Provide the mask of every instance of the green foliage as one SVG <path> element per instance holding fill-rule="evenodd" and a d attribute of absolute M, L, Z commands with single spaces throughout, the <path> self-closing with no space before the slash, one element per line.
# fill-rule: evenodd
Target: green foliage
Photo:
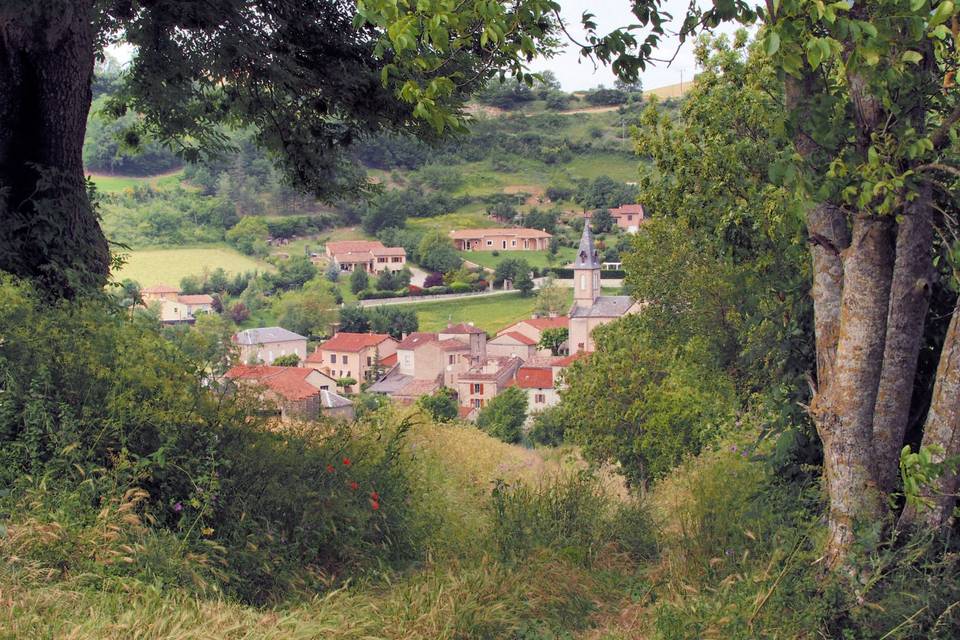
<path fill-rule="evenodd" d="M 265 256 L 268 252 L 266 242 L 269 232 L 266 222 L 262 218 L 250 216 L 242 219 L 226 232 L 225 239 L 244 254 L 250 255 Z"/>
<path fill-rule="evenodd" d="M 325 336 L 330 334 L 332 325 L 337 321 L 338 315 L 337 305 L 331 292 L 329 283 L 325 279 L 319 278 L 309 282 L 299 290 L 287 291 L 273 298 L 271 306 L 272 312 L 279 326 L 304 336 Z"/>
<path fill-rule="evenodd" d="M 434 421 L 443 423 L 453 421 L 459 416 L 457 400 L 454 391 L 443 386 L 435 393 L 431 395 L 425 395 L 418 399 L 417 405 L 429 414 Z"/>
<path fill-rule="evenodd" d="M 371 330 L 376 333 L 385 333 L 398 340 L 409 333 L 416 332 L 420 326 L 416 312 L 403 306 L 388 306 L 375 307 L 369 310 L 368 314 Z"/>
<path fill-rule="evenodd" d="M 339 317 L 340 325 L 339 329 L 344 332 L 359 333 L 365 333 L 369 331 L 370 327 L 370 320 L 367 311 L 358 304 L 350 304 L 341 307 Z"/>
<path fill-rule="evenodd" d="M 624 204 L 637 202 L 636 187 L 619 182 L 606 175 L 602 175 L 592 180 L 584 180 L 579 183 L 574 196 L 575 201 L 586 209 L 614 208 Z"/>
<path fill-rule="evenodd" d="M 66 522 L 84 522 L 88 533 L 69 542 L 47 538 L 21 539 L 18 556 L 88 575 L 95 583 L 109 575 L 95 561 L 114 547 L 96 547 L 99 539 L 110 545 L 138 545 L 144 527 L 179 537 L 179 548 L 169 562 L 193 555 L 201 580 L 215 583 L 213 589 L 248 602 L 277 602 L 293 588 L 322 588 L 320 575 L 310 567 L 356 567 L 406 558 L 412 550 L 406 503 L 408 484 L 398 465 L 399 443 L 407 427 L 348 428 L 317 425 L 279 433 L 264 428 L 246 394 L 220 395 L 206 383 L 214 343 L 202 336 L 188 349 L 189 333 L 165 339 L 154 322 L 115 311 L 97 301 L 45 306 L 28 287 L 5 280 L 0 287 L 0 331 L 6 338 L 0 353 L 5 391 L 0 411 L 0 485 L 4 488 L 0 513 L 20 512 L 27 504 L 43 519 L 61 509 Z M 136 556 L 107 571 L 116 575 L 137 575 L 152 582 L 155 566 L 169 561 L 129 546 L 122 552 Z M 113 509 L 122 525 L 115 536 L 102 537 Z"/>
<path fill-rule="evenodd" d="M 628 96 L 626 92 L 616 88 L 607 88 L 601 85 L 600 86 L 587 92 L 585 96 L 586 101 L 594 105 L 602 106 L 617 105 L 623 104 L 627 102 Z"/>
<path fill-rule="evenodd" d="M 366 271 L 362 268 L 355 268 L 352 272 L 349 279 L 351 291 L 355 294 L 368 288 L 369 284 L 369 277 Z"/>
<path fill-rule="evenodd" d="M 529 440 L 535 444 L 556 447 L 564 443 L 566 426 L 562 410 L 557 407 L 551 407 L 533 415 L 532 425 L 528 434 Z"/>
<path fill-rule="evenodd" d="M 653 337 L 647 326 L 646 314 L 629 316 L 595 330 L 592 335 L 598 349 L 586 359 L 575 362 L 565 373 L 565 388 L 561 391 L 562 407 L 567 436 L 583 446 L 585 456 L 599 462 L 617 462 L 630 482 L 639 485 L 664 476 L 687 455 L 695 454 L 731 427 L 739 405 L 734 386 L 728 375 L 709 359 L 702 340 L 691 340 L 683 350 L 676 350 Z"/>
<path fill-rule="evenodd" d="M 478 428 L 507 443 L 515 443 L 520 441 L 522 437 L 522 428 L 526 418 L 527 406 L 527 398 L 525 393 L 517 387 L 510 387 L 502 391 L 482 408 L 477 418 L 476 424 Z"/>
<path fill-rule="evenodd" d="M 608 209 L 604 208 L 597 211 L 593 214 L 590 221 L 592 230 L 595 234 L 600 234 L 609 232 L 615 225 L 615 221 L 610 213 Z"/>
<path fill-rule="evenodd" d="M 417 249 L 418 262 L 425 269 L 441 273 L 445 273 L 457 269 L 461 265 L 462 261 L 449 238 L 438 232 L 427 233 L 420 242 Z"/>
<path fill-rule="evenodd" d="M 295 352 L 291 354 L 283 355 L 274 359 L 272 363 L 273 366 L 284 366 L 295 367 L 299 366 L 300 358 Z"/>
<path fill-rule="evenodd" d="M 526 273 L 529 277 L 530 267 L 526 260 L 521 258 L 505 258 L 496 265 L 494 276 L 494 283 L 501 283 L 506 280 L 511 280 L 515 283 Z"/>
<path fill-rule="evenodd" d="M 564 342 L 568 341 L 569 335 L 569 329 L 565 327 L 545 328 L 541 333 L 541 338 L 537 345 L 538 349 L 549 349 L 554 356 L 560 355 L 560 350 Z"/>
<path fill-rule="evenodd" d="M 520 269 L 517 274 L 516 278 L 513 282 L 514 288 L 521 292 L 521 297 L 527 298 L 531 296 L 535 286 L 532 276 L 531 271 L 527 269 Z"/>
<path fill-rule="evenodd" d="M 636 502 L 623 503 L 611 497 L 594 477 L 585 473 L 566 477 L 557 478 L 534 489 L 525 484 L 511 485 L 499 480 L 492 491 L 491 506 L 494 515 L 493 538 L 504 561 L 522 561 L 538 548 L 554 549 L 572 561 L 588 565 L 611 546 L 637 560 L 649 560 L 657 555 L 657 542 L 651 518 L 643 506 Z"/>
<path fill-rule="evenodd" d="M 87 170 L 102 173 L 140 176 L 164 173 L 178 168 L 181 162 L 177 156 L 150 136 L 142 136 L 137 133 L 138 117 L 133 113 L 128 113 L 119 118 L 112 118 L 104 112 L 108 99 L 108 95 L 101 95 L 93 102 L 87 122 L 86 135 L 83 147 L 83 164 Z M 113 76 L 104 83 L 105 93 L 114 94 L 118 76 Z"/>

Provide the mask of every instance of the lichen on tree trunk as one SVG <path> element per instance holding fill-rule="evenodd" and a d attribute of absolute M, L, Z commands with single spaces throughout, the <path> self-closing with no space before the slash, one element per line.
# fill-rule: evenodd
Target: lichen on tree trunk
<path fill-rule="evenodd" d="M 92 0 L 73 2 L 12 3 L 0 8 L 0 122 L 0 202 L 0 269 L 38 281 L 42 289 L 53 297 L 72 297 L 84 291 L 104 285 L 110 262 L 109 249 L 87 194 L 82 158 L 82 149 L 91 98 L 96 33 Z"/>

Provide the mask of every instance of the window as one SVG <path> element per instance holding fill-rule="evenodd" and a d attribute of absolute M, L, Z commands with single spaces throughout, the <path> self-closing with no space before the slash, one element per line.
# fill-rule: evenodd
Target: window
<path fill-rule="evenodd" d="M 535 403 L 538 404 L 544 404 L 545 402 L 545 394 L 535 394 Z"/>
<path fill-rule="evenodd" d="M 448 356 L 448 364 L 451 365 L 455 364 L 456 360 L 456 354 L 452 354 Z"/>
<path fill-rule="evenodd" d="M 506 240 L 503 240 L 502 243 L 502 248 L 506 250 L 507 244 Z"/>
<path fill-rule="evenodd" d="M 581 290 L 585 290 L 586 288 L 586 282 L 585 275 L 581 273 L 580 280 L 580 286 Z"/>
<path fill-rule="evenodd" d="M 366 362 L 367 366 L 372 366 L 373 362 L 373 361 L 372 357 L 368 356 L 366 359 Z"/>
<path fill-rule="evenodd" d="M 330 362 L 335 364 L 336 362 L 337 364 L 337 358 L 336 354 L 331 354 L 330 357 Z"/>
<path fill-rule="evenodd" d="M 343 271 L 349 271 L 350 269 L 350 265 L 346 263 L 342 263 L 341 265 L 340 263 L 340 270 Z"/>
<path fill-rule="evenodd" d="M 346 355 L 342 355 L 341 358 L 342 364 L 347 365 L 348 363 L 348 358 Z"/>
<path fill-rule="evenodd" d="M 329 386 L 327 385 L 323 385 L 319 388 L 322 390 L 329 390 Z"/>
<path fill-rule="evenodd" d="M 479 383 L 474 383 L 472 386 L 474 395 L 475 394 L 482 394 L 483 392 L 483 384 Z"/>
<path fill-rule="evenodd" d="M 517 245 L 517 241 L 516 240 L 512 240 L 510 245 L 515 247 Z"/>
<path fill-rule="evenodd" d="M 401 257 L 393 257 L 391 261 L 394 263 L 401 263 L 403 260 L 403 258 Z"/>
<path fill-rule="evenodd" d="M 378 257 L 377 262 L 380 263 L 385 263 L 387 262 L 387 258 L 385 257 Z"/>
<path fill-rule="evenodd" d="M 493 244 L 492 240 L 487 240 L 486 243 L 487 246 L 492 246 Z"/>
<path fill-rule="evenodd" d="M 631 214 L 627 216 L 628 221 L 632 221 L 633 219 L 633 215 Z"/>
<path fill-rule="evenodd" d="M 475 408 L 480 408 L 482 405 L 482 401 L 479 399 L 473 399 L 472 402 L 472 406 Z"/>

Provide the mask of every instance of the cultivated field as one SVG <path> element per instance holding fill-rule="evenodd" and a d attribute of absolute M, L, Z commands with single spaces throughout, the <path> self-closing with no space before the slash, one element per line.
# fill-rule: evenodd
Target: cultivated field
<path fill-rule="evenodd" d="M 206 270 L 211 271 L 219 267 L 230 273 L 237 273 L 255 270 L 272 270 L 272 266 L 242 254 L 226 245 L 205 245 L 180 248 L 134 250 L 128 254 L 126 264 L 114 275 L 117 280 L 128 278 L 135 280 L 142 286 L 149 286 L 159 284 L 178 285 L 182 278 L 189 275 L 200 275 Z"/>

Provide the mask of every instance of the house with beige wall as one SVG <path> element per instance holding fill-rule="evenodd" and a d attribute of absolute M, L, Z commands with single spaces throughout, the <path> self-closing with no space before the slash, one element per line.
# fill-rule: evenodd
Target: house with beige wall
<path fill-rule="evenodd" d="M 642 204 L 624 204 L 616 208 L 609 209 L 610 214 L 614 219 L 618 227 L 628 233 L 635 233 L 639 230 L 639 226 L 646 220 L 644 208 Z"/>
<path fill-rule="evenodd" d="M 524 365 L 519 368 L 511 385 L 519 388 L 527 394 L 528 413 L 532 414 L 546 409 L 558 404 L 560 400 L 554 373 L 555 369 L 549 361 L 540 364 Z"/>
<path fill-rule="evenodd" d="M 530 251 L 547 250 L 552 235 L 542 230 L 525 228 L 487 228 L 483 229 L 475 229 L 455 230 L 450 232 L 450 236 L 456 248 L 463 251 Z"/>
<path fill-rule="evenodd" d="M 458 377 L 456 389 L 460 406 L 481 409 L 510 384 L 517 370 L 523 362 L 517 357 L 488 357 L 484 362 L 468 369 Z"/>
<path fill-rule="evenodd" d="M 338 265 L 339 269 L 344 272 L 351 272 L 358 269 L 371 273 L 379 273 L 387 270 L 395 272 L 403 270 L 406 265 L 406 250 L 401 247 L 387 247 L 380 241 L 353 240 L 347 241 L 335 241 L 327 242 L 325 246 L 325 254 L 328 259 Z"/>
<path fill-rule="evenodd" d="M 300 367 L 280 367 L 265 365 L 242 365 L 233 366 L 223 377 L 227 382 L 240 386 L 246 386 L 258 390 L 261 402 L 276 409 L 283 421 L 295 420 L 315 420 L 322 414 L 325 401 L 336 416 L 345 414 L 344 404 L 330 395 L 335 387 L 335 381 L 317 370 Z"/>
<path fill-rule="evenodd" d="M 494 342 L 501 344 L 508 341 L 498 341 L 498 337 L 510 334 L 518 334 L 524 336 L 535 345 L 539 343 L 545 330 L 550 329 L 569 329 L 569 316 L 565 316 L 532 318 L 521 320 L 503 329 L 496 338 L 487 343 L 492 346 Z M 546 357 L 553 355 L 549 349 L 536 349 L 533 355 Z M 505 355 L 499 352 L 494 355 Z"/>
<path fill-rule="evenodd" d="M 280 327 L 267 327 L 263 328 L 247 329 L 233 335 L 232 340 L 238 349 L 240 362 L 246 364 L 272 364 L 276 358 L 296 353 L 302 363 L 307 358 L 307 338 Z"/>
<path fill-rule="evenodd" d="M 382 359 L 396 354 L 397 341 L 387 334 L 341 332 L 320 344 L 304 361 L 304 366 L 318 369 L 336 379 L 352 378 L 359 383 L 366 381 L 375 381 L 381 372 Z"/>

